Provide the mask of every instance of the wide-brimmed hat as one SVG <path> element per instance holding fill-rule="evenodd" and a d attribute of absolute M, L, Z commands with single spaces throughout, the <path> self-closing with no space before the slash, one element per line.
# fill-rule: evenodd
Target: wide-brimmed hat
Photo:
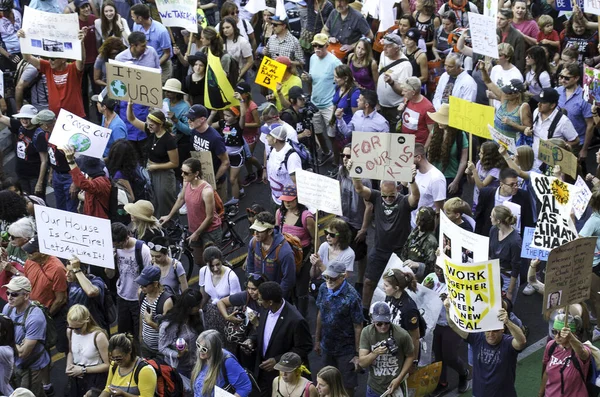
<path fill-rule="evenodd" d="M 162 88 L 165 92 L 166 91 L 182 94 L 186 94 L 181 90 L 182 88 L 182 83 L 178 80 L 174 78 L 171 78 L 167 80 Z"/>
<path fill-rule="evenodd" d="M 28 104 L 22 106 L 19 112 L 19 113 L 13 115 L 12 117 L 18 119 L 31 119 L 38 114 L 38 110 L 32 105 Z"/>
<path fill-rule="evenodd" d="M 188 56 L 188 60 L 189 64 L 193 66 L 195 63 L 195 62 L 199 60 L 205 65 L 207 64 L 207 55 L 204 53 L 200 51 L 199 51 L 192 55 L 190 55 Z"/>
<path fill-rule="evenodd" d="M 283 372 L 293 372 L 302 365 L 302 361 L 300 356 L 296 353 L 292 352 L 289 352 L 282 355 L 278 363 L 274 365 L 274 369 Z"/>
<path fill-rule="evenodd" d="M 157 218 L 153 215 L 155 210 L 153 205 L 150 201 L 144 200 L 138 200 L 137 202 L 125 204 L 124 209 L 127 213 L 133 216 L 137 219 L 148 222 L 156 222 Z"/>
<path fill-rule="evenodd" d="M 439 109 L 435 112 L 427 112 L 427 113 L 431 119 L 435 122 L 439 124 L 445 125 L 449 125 L 449 105 L 447 104 L 442 104 Z"/>

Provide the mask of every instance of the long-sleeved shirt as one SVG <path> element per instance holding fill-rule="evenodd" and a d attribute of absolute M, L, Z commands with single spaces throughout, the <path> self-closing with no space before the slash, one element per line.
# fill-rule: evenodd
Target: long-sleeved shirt
<path fill-rule="evenodd" d="M 69 173 L 72 175 L 73 182 L 76 186 L 84 191 L 86 195 L 84 203 L 83 213 L 86 215 L 93 216 L 101 218 L 108 219 L 107 213 L 109 208 L 109 202 L 111 190 L 111 184 L 108 178 L 103 176 L 88 180 L 78 167 L 74 167 Z"/>
<path fill-rule="evenodd" d="M 339 131 L 346 137 L 350 135 L 353 131 L 376 132 L 389 132 L 389 122 L 381 115 L 376 110 L 366 116 L 363 110 L 358 110 L 353 116 L 350 122 L 347 125 L 343 118 L 337 120 L 337 126 Z"/>

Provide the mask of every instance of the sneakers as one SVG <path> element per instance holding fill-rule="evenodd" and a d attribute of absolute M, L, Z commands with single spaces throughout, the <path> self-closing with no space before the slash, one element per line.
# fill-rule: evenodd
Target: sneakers
<path fill-rule="evenodd" d="M 529 296 L 533 295 L 536 291 L 535 287 L 528 283 L 525 288 L 524 288 L 522 293 L 527 296 Z"/>
<path fill-rule="evenodd" d="M 433 397 L 438 397 L 442 396 L 448 392 L 449 390 L 448 384 L 445 385 L 439 384 L 438 385 L 434 391 L 428 396 Z"/>
<path fill-rule="evenodd" d="M 180 215 L 185 215 L 189 212 L 187 212 L 187 207 L 185 203 L 179 210 L 180 211 L 178 211 Z"/>
<path fill-rule="evenodd" d="M 232 217 L 236 216 L 239 212 L 239 206 L 238 204 L 234 204 L 229 206 L 228 216 L 231 217 Z"/>
<path fill-rule="evenodd" d="M 257 181 L 258 178 L 256 173 L 251 173 L 253 174 L 250 174 L 243 180 L 241 185 L 244 187 L 246 187 L 253 183 Z"/>
<path fill-rule="evenodd" d="M 239 197 L 240 199 L 245 197 L 246 195 L 246 193 L 244 189 L 242 188 L 241 188 L 239 193 Z"/>
<path fill-rule="evenodd" d="M 333 151 L 330 150 L 327 154 L 323 154 L 318 162 L 318 165 L 321 166 L 333 159 Z"/>
<path fill-rule="evenodd" d="M 593 331 L 592 342 L 596 342 L 596 341 L 600 340 L 600 330 L 598 328 L 594 327 Z"/>
<path fill-rule="evenodd" d="M 472 383 L 472 382 L 469 378 L 470 372 L 467 368 L 467 372 L 465 375 L 459 376 L 458 391 L 458 392 L 462 394 L 471 389 Z"/>

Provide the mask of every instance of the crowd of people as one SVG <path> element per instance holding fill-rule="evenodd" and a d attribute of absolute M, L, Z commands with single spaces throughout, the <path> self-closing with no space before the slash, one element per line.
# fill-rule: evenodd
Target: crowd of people
<path fill-rule="evenodd" d="M 598 24 L 576 5 L 571 13 L 558 12 L 554 1 L 497 1 L 498 59 L 490 60 L 473 51 L 468 15 L 491 7 L 478 0 L 402 0 L 394 4 L 372 0 L 308 0 L 299 2 L 285 19 L 273 0 L 255 14 L 245 1 L 202 0 L 198 2 L 198 33 L 163 25 L 155 1 L 91 0 L 0 0 L 0 67 L 5 75 L 0 121 L 16 137 L 14 174 L 4 171 L 0 183 L 0 307 L 0 395 L 50 397 L 59 393 L 52 384 L 64 383 L 69 397 L 174 395 L 212 397 L 217 386 L 239 397 L 299 397 L 408 396 L 406 380 L 422 363 L 424 329 L 433 329 L 432 362 L 442 361 L 442 369 L 432 397 L 473 389 L 473 396 L 516 396 L 517 357 L 527 344 L 528 331 L 514 310 L 529 303 L 525 296 L 543 292 L 544 262 L 520 257 L 525 228 L 535 226 L 540 208 L 532 184 L 532 171 L 575 183 L 575 177 L 539 161 L 540 140 L 546 140 L 578 157 L 578 173 L 594 192 L 582 218 L 572 217 L 580 237 L 597 237 L 589 301 L 544 314 L 548 327 L 538 396 L 581 396 L 596 395 L 588 379 L 596 370 L 590 341 L 600 340 L 600 226 L 600 173 L 591 154 L 600 141 L 598 108 L 584 99 L 583 68 L 599 63 Z M 489 259 L 499 259 L 503 305 L 498 317 L 504 328 L 467 334 L 449 316 L 451 302 L 438 253 L 440 216 L 465 230 L 490 237 Z M 47 254 L 37 234 L 34 206 L 46 206 L 110 220 L 114 256 L 105 268 Z M 351 177 L 353 132 L 414 134 L 410 181 L 400 182 Z M 77 13 L 82 59 L 74 61 L 22 52 L 24 6 L 51 13 Z M 158 70 L 163 84 L 163 107 L 155 108 L 110 98 L 106 66 L 110 59 Z M 71 144 L 60 148 L 49 142 L 61 108 L 112 130 L 102 159 L 78 154 Z M 516 152 L 450 126 L 450 96 L 495 107 L 494 129 L 516 142 Z M 320 223 L 317 211 L 299 202 L 295 174 L 303 169 L 339 180 L 342 215 Z M 233 269 L 219 246 L 228 233 L 225 223 L 239 212 L 244 199 L 251 234 L 243 268 Z M 214 110 L 209 100 L 214 70 L 207 74 L 210 56 L 217 57 L 237 105 Z M 181 219 L 190 230 L 185 242 L 194 259 L 189 270 L 176 257 L 166 225 Z M 272 90 L 253 84 L 263 56 L 287 66 L 281 82 Z M 420 306 L 410 296 L 420 288 L 432 289 L 444 304 L 435 323 L 426 324 Z M 66 354 L 65 382 L 51 377 L 51 351 Z M 213 169 L 206 169 L 193 152 L 210 152 Z M 403 268 L 386 268 L 393 253 L 401 259 Z M 368 372 L 365 389 L 358 376 L 364 369 Z M 385 300 L 374 299 L 379 284 Z M 473 262 L 467 250 L 462 262 Z M 196 269 L 198 283 L 189 281 Z"/>

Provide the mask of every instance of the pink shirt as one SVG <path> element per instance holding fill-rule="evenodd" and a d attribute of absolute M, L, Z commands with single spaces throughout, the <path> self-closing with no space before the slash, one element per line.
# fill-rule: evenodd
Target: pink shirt
<path fill-rule="evenodd" d="M 546 346 L 543 361 L 543 366 L 546 370 L 548 377 L 545 392 L 545 396 L 561 396 L 561 376 L 560 371 L 567 359 L 570 361 L 571 349 L 565 349 L 558 344 L 555 348 L 552 357 L 548 357 L 549 347 L 556 342 L 551 340 Z M 571 362 L 569 362 L 566 367 L 563 373 L 564 396 L 575 397 L 588 397 L 585 383 L 580 374 Z M 589 371 L 590 359 L 585 362 L 576 357 L 579 362 L 582 371 L 585 377 Z M 586 350 L 590 351 L 589 347 L 583 346 Z"/>
<path fill-rule="evenodd" d="M 534 20 L 525 20 L 521 22 L 517 24 L 516 25 L 513 21 L 513 26 L 524 34 L 532 38 L 537 39 L 538 34 L 539 32 L 539 28 L 536 21 Z"/>
<path fill-rule="evenodd" d="M 202 182 L 204 183 L 193 190 L 190 183 L 186 184 L 184 195 L 184 201 L 188 209 L 188 223 L 190 232 L 195 232 L 205 219 L 206 217 L 205 203 L 202 197 L 203 189 L 210 189 L 211 193 L 213 191 L 212 187 L 206 182 Z M 216 205 L 213 211 L 214 211 L 212 224 L 205 231 L 209 232 L 221 227 L 221 220 L 216 211 Z"/>

